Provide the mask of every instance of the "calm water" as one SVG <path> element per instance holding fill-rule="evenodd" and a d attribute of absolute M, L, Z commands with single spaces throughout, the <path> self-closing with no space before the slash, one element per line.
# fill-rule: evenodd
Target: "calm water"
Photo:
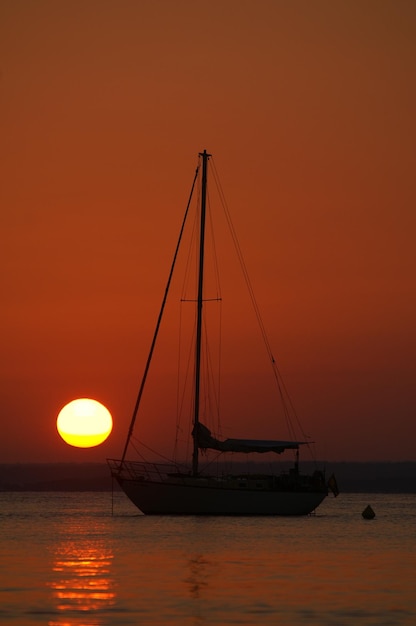
<path fill-rule="evenodd" d="M 113 517 L 111 513 L 111 493 L 1 493 L 0 501 L 0 622 L 14 626 L 121 626 L 126 624 L 179 625 L 227 624 L 296 626 L 301 625 L 414 625 L 416 621 L 416 495 L 340 495 L 338 499 L 328 498 L 315 516 L 303 518 L 235 518 L 141 517 L 123 494 L 115 494 Z M 369 502 L 378 516 L 372 521 L 362 520 L 361 512 Z"/>

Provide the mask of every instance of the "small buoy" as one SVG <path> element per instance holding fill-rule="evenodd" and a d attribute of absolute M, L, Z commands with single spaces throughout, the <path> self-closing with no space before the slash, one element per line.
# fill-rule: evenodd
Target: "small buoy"
<path fill-rule="evenodd" d="M 375 517 L 375 513 L 371 506 L 369 504 L 364 510 L 362 513 L 362 517 L 365 519 L 374 519 Z"/>

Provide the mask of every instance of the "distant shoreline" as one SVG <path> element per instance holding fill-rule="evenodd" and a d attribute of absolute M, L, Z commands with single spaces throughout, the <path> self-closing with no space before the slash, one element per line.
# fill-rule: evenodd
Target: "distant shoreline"
<path fill-rule="evenodd" d="M 109 470 L 105 463 L 19 463 L 15 464 L 0 464 L 0 491 L 7 492 L 39 491 L 43 492 L 52 491 L 102 491 L 106 492 L 119 489 L 115 481 L 111 478 Z M 406 461 L 402 462 L 351 462 L 317 463 L 318 467 L 325 467 L 327 478 L 334 472 L 341 493 L 416 493 L 416 462 Z M 310 462 L 303 462 L 300 470 L 307 472 L 315 466 Z"/>

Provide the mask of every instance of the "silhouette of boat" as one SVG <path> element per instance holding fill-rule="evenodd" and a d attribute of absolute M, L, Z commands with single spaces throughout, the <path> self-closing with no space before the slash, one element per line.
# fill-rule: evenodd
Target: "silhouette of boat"
<path fill-rule="evenodd" d="M 328 490 L 323 471 L 317 469 L 309 474 L 301 474 L 299 467 L 299 449 L 310 444 L 305 437 L 287 440 L 241 439 L 230 438 L 224 439 L 213 433 L 204 422 L 209 416 L 202 416 L 202 371 L 204 323 L 203 303 L 208 299 L 204 295 L 205 259 L 205 238 L 207 218 L 207 189 L 208 167 L 212 156 L 205 151 L 200 154 L 197 168 L 155 330 L 121 459 L 107 459 L 111 473 L 131 501 L 145 514 L 210 515 L 306 515 L 315 510 L 327 496 Z M 195 302 L 196 330 L 194 334 L 193 402 L 190 432 L 192 439 L 192 455 L 188 462 L 180 463 L 173 461 L 159 463 L 127 459 L 127 451 L 132 441 L 135 425 L 161 324 L 178 254 L 194 191 L 197 184 L 200 191 L 198 203 L 199 216 L 197 284 Z M 292 405 L 285 395 L 286 390 L 272 354 L 243 261 L 243 270 L 277 384 L 278 394 L 283 403 L 287 423 Z M 256 463 L 254 471 L 243 470 L 241 461 L 237 465 L 237 470 L 229 471 L 226 463 L 218 462 L 228 455 L 240 458 L 258 454 L 262 460 L 267 453 L 271 453 L 274 458 L 271 472 L 265 463 Z M 291 450 L 294 458 L 289 469 L 285 466 L 283 472 L 276 456 Z M 216 472 L 212 471 L 213 464 L 212 455 L 216 457 Z M 201 452 L 205 453 L 207 461 L 202 463 Z M 240 249 L 237 240 L 237 252 L 240 257 Z"/>

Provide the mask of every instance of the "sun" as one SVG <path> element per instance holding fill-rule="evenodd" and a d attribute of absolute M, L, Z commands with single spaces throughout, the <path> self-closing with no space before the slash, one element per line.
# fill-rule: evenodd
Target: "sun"
<path fill-rule="evenodd" d="M 75 447 L 86 448 L 97 446 L 104 442 L 110 434 L 112 429 L 113 423 L 111 414 L 105 406 L 96 400 L 85 398 L 81 398 L 72 401 L 65 405 L 60 412 L 57 419 L 57 428 L 58 432 L 64 441 L 68 444 Z"/>

